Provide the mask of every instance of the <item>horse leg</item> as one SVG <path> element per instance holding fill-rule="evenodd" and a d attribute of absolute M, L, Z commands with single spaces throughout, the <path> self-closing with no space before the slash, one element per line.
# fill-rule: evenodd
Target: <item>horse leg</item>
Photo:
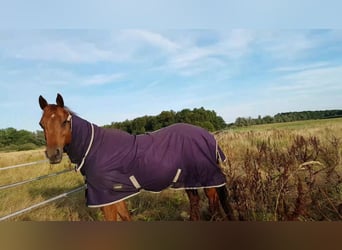
<path fill-rule="evenodd" d="M 200 220 L 199 202 L 200 200 L 198 193 L 199 192 L 195 189 L 186 189 L 186 192 L 188 196 L 190 203 L 190 220 L 192 221 L 196 221 Z"/>
<path fill-rule="evenodd" d="M 110 205 L 109 205 L 101 207 L 101 210 L 104 216 L 104 219 L 107 221 L 117 221 L 117 213 L 118 213 L 116 204 L 112 204 Z"/>
<path fill-rule="evenodd" d="M 229 220 L 235 220 L 234 212 L 229 200 L 228 190 L 227 190 L 226 186 L 220 186 L 222 187 L 217 187 L 216 190 L 219 197 L 220 202 L 222 207 L 225 212 L 226 215 Z"/>
<path fill-rule="evenodd" d="M 117 206 L 117 210 L 118 214 L 120 217 L 122 221 L 132 221 L 131 216 L 128 210 L 127 205 L 125 201 L 123 201 L 116 203 Z"/>
<path fill-rule="evenodd" d="M 211 220 L 217 220 L 220 213 L 219 202 L 219 198 L 215 188 L 204 188 L 205 193 L 208 199 L 209 207 L 209 211 L 211 216 Z"/>
<path fill-rule="evenodd" d="M 121 201 L 116 203 L 102 207 L 101 208 L 102 211 L 105 219 L 107 221 L 116 221 L 118 220 L 117 215 L 119 215 L 122 221 L 131 221 L 131 217 L 127 208 L 127 206 L 125 202 L 123 201 Z"/>

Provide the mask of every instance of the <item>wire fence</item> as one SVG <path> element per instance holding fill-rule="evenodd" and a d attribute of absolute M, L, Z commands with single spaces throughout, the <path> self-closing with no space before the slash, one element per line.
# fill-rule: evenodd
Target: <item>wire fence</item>
<path fill-rule="evenodd" d="M 4 167 L 0 168 L 0 171 L 12 169 L 17 168 L 25 167 L 35 165 L 39 165 L 37 164 L 48 162 L 48 160 L 40 160 L 42 161 L 38 161 L 26 163 L 15 165 Z"/>
<path fill-rule="evenodd" d="M 68 169 L 64 170 L 57 172 L 41 176 L 40 176 L 33 178 L 18 182 L 10 184 L 0 186 L 0 190 L 6 189 L 18 186 L 35 181 L 45 179 L 50 177 L 57 176 L 64 173 L 69 172 L 74 170 L 72 169 Z"/>
<path fill-rule="evenodd" d="M 9 219 L 23 214 L 31 211 L 35 209 L 43 206 L 47 204 L 66 197 L 70 195 L 71 194 L 84 190 L 86 188 L 85 184 L 74 189 L 51 198 L 33 205 L 25 208 L 6 215 L 2 217 L 0 217 L 0 221 L 8 220 Z M 45 175 L 39 176 L 34 178 L 28 179 L 22 181 L 4 185 L 0 186 L 0 191 L 3 190 L 8 189 L 29 183 L 40 180 L 53 177 L 69 172 L 73 171 L 75 169 L 66 169 L 61 171 Z M 7 170 L 24 167 L 32 166 L 47 162 L 47 160 L 40 160 L 42 161 L 38 161 L 14 165 L 0 168 L 0 171 Z"/>

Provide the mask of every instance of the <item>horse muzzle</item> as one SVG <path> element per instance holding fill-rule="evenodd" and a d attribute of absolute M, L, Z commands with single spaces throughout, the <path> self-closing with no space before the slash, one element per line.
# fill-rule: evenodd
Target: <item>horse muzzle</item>
<path fill-rule="evenodd" d="M 58 147 L 59 148 L 47 149 L 45 152 L 46 157 L 49 159 L 51 165 L 52 164 L 57 164 L 61 162 L 63 155 L 63 149 Z"/>

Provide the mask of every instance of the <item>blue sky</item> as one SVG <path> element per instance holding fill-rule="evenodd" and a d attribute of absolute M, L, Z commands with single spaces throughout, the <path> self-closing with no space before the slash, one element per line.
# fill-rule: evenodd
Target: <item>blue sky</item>
<path fill-rule="evenodd" d="M 67 5 L 54 5 L 41 10 L 45 5 L 35 0 L 17 9 L 12 0 L 2 6 L 0 21 L 5 27 L 0 28 L 0 111 L 1 115 L 0 128 L 13 127 L 18 129 L 37 130 L 41 113 L 38 103 L 38 96 L 43 95 L 50 102 L 55 102 L 56 93 L 61 93 L 67 105 L 81 116 L 97 124 L 102 125 L 146 115 L 156 115 L 165 110 L 179 110 L 198 107 L 214 110 L 228 122 L 232 122 L 238 117 L 273 115 L 280 112 L 308 110 L 341 109 L 342 77 L 342 30 L 331 25 L 337 9 L 327 3 L 321 7 L 317 1 L 310 1 L 311 10 L 299 8 L 295 1 L 270 5 L 271 1 L 264 0 L 250 5 L 234 4 L 229 0 L 218 6 L 209 1 L 202 1 L 201 9 L 195 8 L 191 16 L 188 11 L 196 6 L 193 1 L 175 1 L 168 5 L 164 1 L 135 2 L 135 9 L 121 1 L 114 1 L 118 4 L 110 8 L 84 0 L 82 12 L 76 12 L 79 1 L 72 1 Z M 306 10 L 301 22 L 296 18 Z M 117 17 L 114 21 L 107 17 L 111 14 Z M 301 24 L 294 28 L 292 22 Z M 306 24 L 313 21 L 313 27 Z M 149 16 L 154 12 L 154 20 Z M 293 11 L 294 6 L 300 12 Z M 179 21 L 170 23 L 170 19 Z M 244 20 L 249 17 L 249 24 Z"/>

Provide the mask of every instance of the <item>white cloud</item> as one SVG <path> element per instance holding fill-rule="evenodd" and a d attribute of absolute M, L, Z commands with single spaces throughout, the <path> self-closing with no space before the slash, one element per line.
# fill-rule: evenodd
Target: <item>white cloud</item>
<path fill-rule="evenodd" d="M 173 66 L 177 68 L 183 68 L 188 67 L 197 61 L 207 57 L 211 55 L 213 55 L 213 50 L 205 48 L 194 48 L 190 49 L 190 48 L 187 50 L 183 52 L 185 53 L 178 53 L 171 58 L 170 63 Z"/>
<path fill-rule="evenodd" d="M 170 31 L 162 33 L 154 32 L 143 30 L 122 30 L 124 31 L 114 32 L 110 34 L 106 33 L 90 32 L 91 33 L 79 32 L 71 35 L 58 32 L 41 32 L 35 36 L 15 35 L 11 38 L 16 42 L 11 45 L 5 44 L 7 57 L 12 58 L 28 60 L 32 60 L 38 62 L 79 64 L 105 62 L 112 62 L 119 63 L 128 62 L 133 63 L 137 62 L 141 63 L 157 61 L 161 69 L 170 70 L 174 73 L 179 73 L 183 75 L 194 75 L 199 74 L 208 70 L 227 63 L 227 60 L 236 60 L 245 55 L 254 39 L 253 33 L 245 30 L 236 30 L 226 33 L 220 33 L 217 41 L 208 45 L 198 45 L 196 39 L 196 34 L 206 34 L 206 30 L 195 33 L 187 33 L 184 36 L 184 31 Z M 16 37 L 24 40 L 21 42 L 16 41 Z"/>
<path fill-rule="evenodd" d="M 285 60 L 294 60 L 302 57 L 306 55 L 310 49 L 316 48 L 317 44 L 316 39 L 311 39 L 306 32 L 269 32 L 263 33 L 264 37 L 260 37 L 259 44 L 264 51 L 271 57 L 278 59 Z"/>
<path fill-rule="evenodd" d="M 15 53 L 15 57 L 19 59 L 25 59 L 41 61 L 46 61 L 68 63 L 92 63 L 100 61 L 104 61 L 113 60 L 115 57 L 112 51 L 98 48 L 95 44 L 87 42 L 82 42 L 72 43 L 74 42 L 59 40 L 61 41 L 50 41 L 29 45 L 19 50 Z"/>
<path fill-rule="evenodd" d="M 140 43 L 146 42 L 146 43 L 161 49 L 171 52 L 176 50 L 180 48 L 180 45 L 166 37 L 158 33 L 144 30 L 126 30 L 120 34 L 124 37 L 120 38 L 125 40 L 132 41 L 138 41 L 136 42 L 141 44 L 137 46 L 142 46 L 142 44 Z"/>
<path fill-rule="evenodd" d="M 278 72 L 290 72 L 299 71 L 303 71 L 311 69 L 315 69 L 329 66 L 329 62 L 314 62 L 316 63 L 301 64 L 297 65 L 285 66 L 280 66 L 272 69 L 269 71 Z"/>
<path fill-rule="evenodd" d="M 342 90 L 342 66 L 329 66 L 331 67 L 326 67 L 314 69 L 309 69 L 293 73 L 291 73 L 279 78 L 275 86 L 274 85 L 271 89 L 275 91 L 291 91 L 294 93 L 310 93 L 314 92 L 319 93 L 321 92 Z"/>
<path fill-rule="evenodd" d="M 216 41 L 211 43 L 198 45 L 195 39 L 186 39 L 186 42 L 182 43 L 179 49 L 169 55 L 166 65 L 163 68 L 167 70 L 172 70 L 176 73 L 189 76 L 194 75 L 198 75 L 205 72 L 212 71 L 217 71 L 226 68 L 233 68 L 233 65 L 237 65 L 240 60 L 249 55 L 256 38 L 253 32 L 246 30 L 231 30 L 233 31 L 222 33 L 218 33 Z"/>
<path fill-rule="evenodd" d="M 0 53 L 4 58 L 24 60 L 30 60 L 38 62 L 78 64 L 83 63 L 112 62 L 119 62 L 131 60 L 133 55 L 128 44 L 121 40 L 117 36 L 113 36 L 107 31 L 88 31 L 76 30 L 71 32 L 65 31 L 42 31 L 38 32 L 34 31 L 30 32 L 26 31 L 20 32 L 4 32 L 0 34 L 4 36 L 4 39 L 0 39 Z M 120 35 L 120 31 L 116 34 Z"/>
<path fill-rule="evenodd" d="M 119 73 L 117 74 L 100 74 L 92 75 L 84 78 L 86 79 L 82 80 L 81 81 L 81 85 L 91 86 L 92 85 L 102 85 L 110 83 L 115 82 L 122 79 L 124 75 Z"/>
<path fill-rule="evenodd" d="M 158 56 L 164 53 L 171 53 L 179 49 L 181 45 L 160 33 L 143 30 L 123 30 L 114 32 L 85 31 L 75 31 L 75 34 L 59 32 L 41 32 L 37 33 L 33 36 L 19 33 L 9 33 L 6 41 L 0 41 L 0 54 L 2 47 L 4 48 L 3 53 L 6 57 L 11 58 L 48 62 L 69 63 L 69 64 L 82 63 L 113 62 L 132 62 L 146 60 L 146 51 L 151 55 Z M 150 53 L 152 49 L 153 53 Z"/>
<path fill-rule="evenodd" d="M 339 97 L 342 90 L 342 66 L 327 66 L 327 67 L 307 69 L 300 71 L 292 71 L 282 76 L 277 76 L 269 88 L 265 88 L 263 96 L 260 96 L 260 104 L 257 105 L 258 111 L 262 114 L 273 114 L 281 112 L 311 110 L 334 109 L 342 108 L 342 103 L 340 97 Z"/>
<path fill-rule="evenodd" d="M 43 66 L 36 66 L 38 67 L 27 68 L 8 72 L 0 70 L 0 74 L 2 75 L 2 79 L 6 79 L 9 84 L 4 85 L 12 90 L 18 87 L 18 86 L 22 86 L 21 89 L 35 89 L 39 87 L 50 88 L 63 88 L 72 86 L 75 87 L 85 87 L 98 86 L 112 83 L 117 82 L 125 78 L 125 73 L 105 73 L 83 74 L 68 69 L 58 68 Z"/>
<path fill-rule="evenodd" d="M 235 59 L 244 56 L 250 51 L 251 47 L 256 40 L 256 36 L 255 36 L 254 32 L 253 32 L 249 30 L 244 30 L 239 29 L 235 30 L 232 30 L 225 39 L 222 43 L 223 43 L 221 50 L 222 53 L 226 54 L 230 57 Z"/>

